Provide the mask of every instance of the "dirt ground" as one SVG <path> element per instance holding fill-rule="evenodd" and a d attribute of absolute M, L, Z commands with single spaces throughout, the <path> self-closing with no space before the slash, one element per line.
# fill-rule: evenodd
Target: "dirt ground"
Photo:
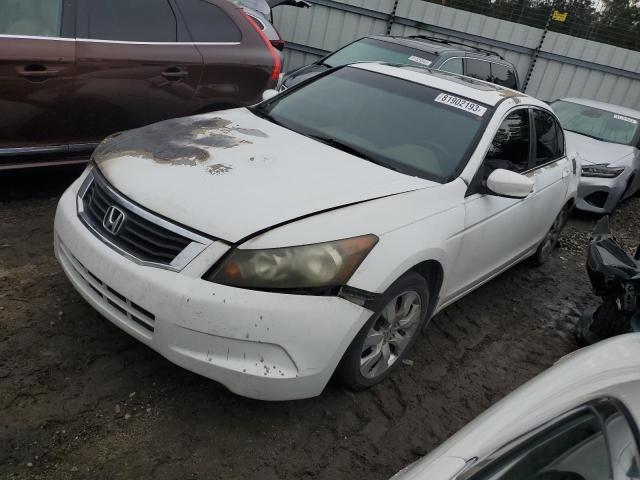
<path fill-rule="evenodd" d="M 331 383 L 320 397 L 301 401 L 268 404 L 235 396 L 216 383 L 176 367 L 99 316 L 74 291 L 57 264 L 52 252 L 52 223 L 58 196 L 79 173 L 77 168 L 0 175 L 0 478 L 197 479 L 384 479 L 433 448 L 496 401 L 576 347 L 572 330 L 582 308 L 597 301 L 591 294 L 584 266 L 586 246 L 594 217 L 572 217 L 561 244 L 548 264 L 538 270 L 519 265 L 441 313 L 410 354 L 411 366 L 403 365 L 393 377 L 371 390 L 355 394 Z M 619 237 L 630 250 L 638 244 L 640 229 L 640 197 L 624 204 L 613 218 Z"/>

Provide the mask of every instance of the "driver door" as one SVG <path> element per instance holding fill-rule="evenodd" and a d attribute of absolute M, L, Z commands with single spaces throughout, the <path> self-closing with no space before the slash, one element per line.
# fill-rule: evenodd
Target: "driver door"
<path fill-rule="evenodd" d="M 532 129 L 528 108 L 520 107 L 509 112 L 496 132 L 493 142 L 468 191 L 465 200 L 465 226 L 460 254 L 456 260 L 452 277 L 452 285 L 458 286 L 457 290 L 451 293 L 448 300 L 454 300 L 487 281 L 525 256 L 535 245 L 536 225 L 530 221 L 529 211 L 531 195 L 523 199 L 507 198 L 492 194 L 483 186 L 492 171 L 499 168 L 530 175 L 532 152 Z"/>

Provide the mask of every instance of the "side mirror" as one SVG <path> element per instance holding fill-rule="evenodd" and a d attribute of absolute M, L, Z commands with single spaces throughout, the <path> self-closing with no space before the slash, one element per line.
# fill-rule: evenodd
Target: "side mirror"
<path fill-rule="evenodd" d="M 277 90 L 273 89 L 268 89 L 263 92 L 262 97 L 263 101 L 265 101 L 269 100 L 277 95 L 278 95 L 279 92 Z"/>
<path fill-rule="evenodd" d="M 486 182 L 487 189 L 496 195 L 512 198 L 525 198 L 533 191 L 534 181 L 530 178 L 518 173 L 503 169 L 495 169 L 489 176 Z"/>

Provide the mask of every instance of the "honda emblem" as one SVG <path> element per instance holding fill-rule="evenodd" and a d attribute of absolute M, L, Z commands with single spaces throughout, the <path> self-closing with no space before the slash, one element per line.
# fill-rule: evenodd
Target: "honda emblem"
<path fill-rule="evenodd" d="M 111 205 L 107 210 L 103 220 L 103 227 L 109 232 L 116 236 L 122 226 L 125 219 L 125 213 L 116 207 Z"/>

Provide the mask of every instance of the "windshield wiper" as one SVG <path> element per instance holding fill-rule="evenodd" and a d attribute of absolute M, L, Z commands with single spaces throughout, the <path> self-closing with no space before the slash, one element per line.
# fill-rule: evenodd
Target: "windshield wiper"
<path fill-rule="evenodd" d="M 337 149 L 358 157 L 367 161 L 401 173 L 405 173 L 400 169 L 387 163 L 371 158 L 367 153 L 357 148 L 330 137 L 307 134 L 307 136 Z"/>
<path fill-rule="evenodd" d="M 277 120 L 269 113 L 259 106 L 255 107 L 250 108 L 250 111 L 261 118 L 265 119 L 275 124 L 281 126 L 285 127 L 284 126 L 281 122 Z"/>

